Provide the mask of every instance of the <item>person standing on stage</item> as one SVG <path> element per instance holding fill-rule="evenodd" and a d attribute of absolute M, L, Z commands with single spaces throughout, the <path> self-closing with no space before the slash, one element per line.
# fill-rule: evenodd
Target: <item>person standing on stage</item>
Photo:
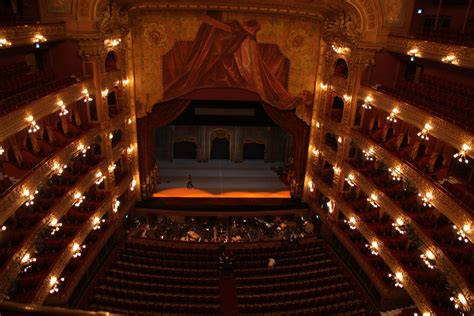
<path fill-rule="evenodd" d="M 188 175 L 187 179 L 186 177 L 186 188 L 189 189 L 194 188 L 194 184 L 193 186 L 191 175 Z"/>

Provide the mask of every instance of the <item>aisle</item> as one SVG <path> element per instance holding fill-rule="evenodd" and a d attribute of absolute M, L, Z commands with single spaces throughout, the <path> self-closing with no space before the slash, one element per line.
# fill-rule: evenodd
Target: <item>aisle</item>
<path fill-rule="evenodd" d="M 231 316 L 238 315 L 237 295 L 236 292 L 235 279 L 233 275 L 230 277 L 225 277 L 221 274 L 220 281 L 220 293 L 221 311 L 222 315 Z"/>

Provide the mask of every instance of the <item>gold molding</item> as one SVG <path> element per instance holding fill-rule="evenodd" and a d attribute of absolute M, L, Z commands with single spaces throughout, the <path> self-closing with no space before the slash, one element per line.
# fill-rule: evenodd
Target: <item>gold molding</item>
<path fill-rule="evenodd" d="M 34 43 L 32 39 L 35 35 L 40 34 L 44 36 L 48 41 L 53 41 L 62 40 L 67 38 L 66 26 L 65 22 L 58 22 L 56 23 L 52 23 L 30 24 L 23 25 L 5 26 L 0 27 L 0 37 L 4 37 L 12 43 L 11 47 L 26 45 L 33 45 Z"/>

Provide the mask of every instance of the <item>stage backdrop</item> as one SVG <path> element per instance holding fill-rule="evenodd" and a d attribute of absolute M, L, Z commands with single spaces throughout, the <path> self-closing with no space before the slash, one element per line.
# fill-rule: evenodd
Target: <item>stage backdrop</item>
<path fill-rule="evenodd" d="M 315 82 L 316 65 L 319 43 L 320 26 L 316 21 L 299 17 L 286 17 L 247 13 L 185 11 L 149 12 L 137 11 L 131 16 L 135 77 L 137 114 L 141 118 L 151 111 L 155 104 L 180 98 L 198 88 L 241 88 L 255 92 L 264 102 L 281 110 L 295 110 L 298 117 L 309 123 L 311 112 Z"/>

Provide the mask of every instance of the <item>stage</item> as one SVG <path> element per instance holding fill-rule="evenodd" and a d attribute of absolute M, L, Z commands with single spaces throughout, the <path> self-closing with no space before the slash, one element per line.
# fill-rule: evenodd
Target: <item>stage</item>
<path fill-rule="evenodd" d="M 276 172 L 271 167 L 278 167 L 282 163 L 266 163 L 260 160 L 251 160 L 240 163 L 234 163 L 227 160 L 211 160 L 205 163 L 200 163 L 193 160 L 176 159 L 173 162 L 163 161 L 158 162 L 161 183 L 157 184 L 152 197 L 157 198 L 229 198 L 233 199 L 238 198 L 246 199 L 250 198 L 279 199 L 286 199 L 290 198 L 290 194 L 289 187 L 280 181 Z M 192 176 L 193 189 L 186 189 L 186 179 L 188 175 Z"/>

